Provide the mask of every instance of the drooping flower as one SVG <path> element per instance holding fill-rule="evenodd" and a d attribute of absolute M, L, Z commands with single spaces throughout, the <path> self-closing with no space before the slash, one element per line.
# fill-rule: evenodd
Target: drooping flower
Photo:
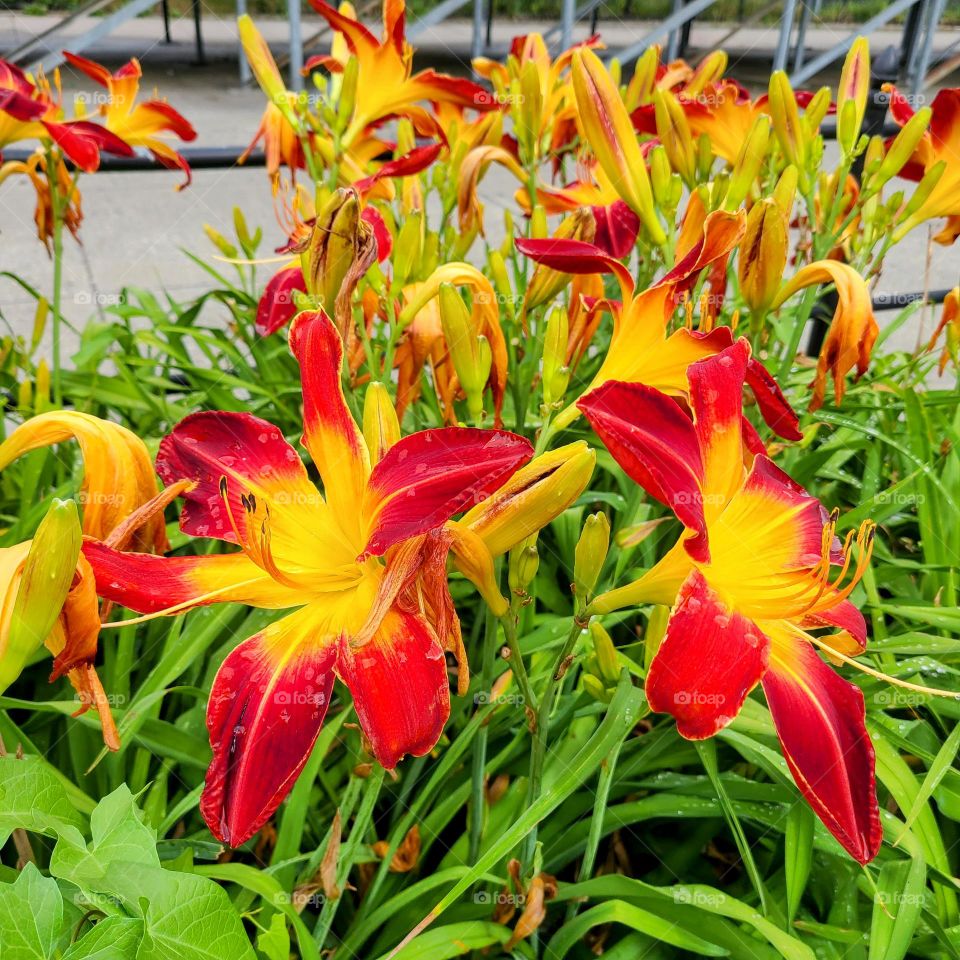
<path fill-rule="evenodd" d="M 688 389 L 686 370 L 692 362 L 717 353 L 730 345 L 733 335 L 730 327 L 716 327 L 707 332 L 682 328 L 668 334 L 668 324 L 677 306 L 705 267 L 726 257 L 744 234 L 744 216 L 715 211 L 706 217 L 700 239 L 663 278 L 644 291 L 637 292 L 627 267 L 590 244 L 568 240 L 516 240 L 518 250 L 542 264 L 570 274 L 613 273 L 620 287 L 623 302 L 610 305 L 614 313 L 614 327 L 607 355 L 587 390 L 612 380 L 643 384 L 674 396 L 685 397 Z M 789 439 L 800 439 L 797 418 L 774 381 L 755 357 L 748 364 L 748 381 L 767 423 L 780 435 Z M 580 414 L 576 404 L 571 404 L 553 420 L 557 429 L 568 425 Z"/>
<path fill-rule="evenodd" d="M 66 674 L 80 697 L 80 712 L 96 707 L 100 716 L 106 745 L 116 750 L 120 743 L 106 696 L 94 666 L 101 620 L 91 567 L 79 550 L 80 526 L 76 530 L 76 546 L 70 550 L 71 520 L 55 506 L 32 540 L 0 549 L 0 589 L 4 594 L 4 614 L 0 621 L 0 660 L 10 659 L 10 617 L 17 604 L 35 603 L 41 606 L 40 623 L 33 626 L 35 646 L 45 643 L 54 656 L 52 681 Z M 77 440 L 85 472 L 78 496 L 82 509 L 82 534 L 92 539 L 139 550 L 163 552 L 168 546 L 162 512 L 166 501 L 158 489 L 145 443 L 123 426 L 81 412 L 53 411 L 36 416 L 20 426 L 0 445 L 0 471 L 24 453 Z M 58 576 L 50 565 L 68 561 L 67 576 L 59 593 L 50 584 Z M 23 664 L 6 663 L 2 672 L 16 674 Z M 37 577 L 30 576 L 31 565 L 41 571 Z"/>
<path fill-rule="evenodd" d="M 778 307 L 799 290 L 813 285 L 832 282 L 835 286 L 838 300 L 836 309 L 818 358 L 815 378 L 812 384 L 813 392 L 809 405 L 811 411 L 821 408 L 825 397 L 828 371 L 833 377 L 835 403 L 840 406 L 845 392 L 846 376 L 855 366 L 858 378 L 866 371 L 879 330 L 873 311 L 870 292 L 862 276 L 852 266 L 833 260 L 822 260 L 803 266 L 781 289 L 773 303 L 774 308 Z"/>
<path fill-rule="evenodd" d="M 267 820 L 292 786 L 319 733 L 338 676 L 351 691 L 360 724 L 378 761 L 391 770 L 405 754 L 423 755 L 435 746 L 450 710 L 445 650 L 457 656 L 459 690 L 465 689 L 467 670 L 459 626 L 446 585 L 445 561 L 453 537 L 442 529 L 447 520 L 494 492 L 533 452 L 526 439 L 501 431 L 449 428 L 423 431 L 398 440 L 371 469 L 367 446 L 347 407 L 341 386 L 342 343 L 330 319 L 321 310 L 299 314 L 290 329 L 291 348 L 300 363 L 304 406 L 304 441 L 323 482 L 323 494 L 312 484 L 298 455 L 273 425 L 246 413 L 202 412 L 186 418 L 161 444 L 156 466 L 164 483 L 193 480 L 180 518 L 183 532 L 239 544 L 239 553 L 166 558 L 116 551 L 90 540 L 84 546 L 101 595 L 151 616 L 176 613 L 200 605 L 228 600 L 271 609 L 296 608 L 230 652 L 212 683 L 207 723 L 214 754 L 200 808 L 214 835 L 234 845 L 243 842 Z"/>
<path fill-rule="evenodd" d="M 852 533 L 841 546 L 823 507 L 762 454 L 750 456 L 742 429 L 742 394 L 750 353 L 748 342 L 742 338 L 715 356 L 693 363 L 688 370 L 691 418 L 667 395 L 644 385 L 609 382 L 582 399 L 579 405 L 619 465 L 650 494 L 671 508 L 687 530 L 676 544 L 643 578 L 596 598 L 592 610 L 601 613 L 642 602 L 672 606 L 667 631 L 645 679 L 650 708 L 675 716 L 680 734 L 692 740 L 710 737 L 733 720 L 753 687 L 762 684 L 786 761 L 801 792 L 843 847 L 862 864 L 875 857 L 882 838 L 875 791 L 873 747 L 864 724 L 864 699 L 860 688 L 838 676 L 817 654 L 816 645 L 840 660 L 863 650 L 867 633 L 862 615 L 848 598 L 869 560 L 874 528 L 867 522 L 856 535 L 857 561 Z M 841 632 L 824 639 L 810 632 L 827 626 Z"/>

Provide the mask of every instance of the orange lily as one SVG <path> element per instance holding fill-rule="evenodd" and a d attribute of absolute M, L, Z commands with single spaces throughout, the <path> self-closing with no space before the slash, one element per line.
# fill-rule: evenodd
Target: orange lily
<path fill-rule="evenodd" d="M 190 183 L 191 175 L 189 164 L 167 141 L 166 134 L 170 134 L 188 143 L 196 138 L 196 132 L 190 123 L 165 100 L 151 99 L 138 103 L 137 98 L 142 71 L 138 59 L 132 59 L 113 74 L 101 65 L 65 50 L 64 55 L 68 63 L 108 90 L 107 102 L 99 105 L 97 113 L 103 117 L 105 128 L 130 147 L 142 147 L 148 149 L 159 162 L 170 168 L 183 170 L 187 179 L 176 189 L 181 189 Z"/>
<path fill-rule="evenodd" d="M 621 289 L 622 303 L 601 302 L 614 313 L 614 327 L 607 355 L 587 390 L 591 390 L 610 380 L 640 383 L 676 397 L 687 396 L 686 369 L 691 363 L 721 351 L 733 341 L 729 326 L 700 331 L 682 328 L 668 334 L 668 324 L 678 303 L 682 301 L 705 267 L 727 256 L 744 234 L 744 213 L 733 214 L 717 211 L 705 217 L 701 238 L 664 277 L 644 291 L 636 292 L 633 279 L 626 267 L 591 244 L 568 240 L 516 240 L 518 250 L 545 265 L 562 272 L 581 274 L 613 273 Z M 796 417 L 774 381 L 758 361 L 749 364 L 749 382 L 766 421 L 778 434 L 794 440 L 800 437 Z M 571 404 L 552 421 L 556 430 L 569 425 L 580 415 L 576 404 Z"/>

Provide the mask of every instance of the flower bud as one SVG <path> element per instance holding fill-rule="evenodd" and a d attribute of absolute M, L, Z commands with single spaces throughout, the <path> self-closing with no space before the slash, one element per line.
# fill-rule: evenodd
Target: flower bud
<path fill-rule="evenodd" d="M 876 178 L 870 181 L 871 192 L 878 190 L 900 171 L 912 157 L 917 147 L 927 131 L 932 115 L 932 108 L 924 107 L 911 116 L 899 131 L 887 149 L 886 154 L 877 172 Z"/>
<path fill-rule="evenodd" d="M 763 199 L 754 204 L 748 215 L 745 236 L 739 247 L 738 274 L 741 294 L 756 318 L 761 321 L 775 298 L 781 283 L 788 253 L 788 233 L 786 217 L 777 203 L 770 199 Z"/>
<path fill-rule="evenodd" d="M 657 216 L 647 170 L 633 126 L 619 91 L 600 59 L 589 48 L 581 47 L 573 53 L 571 72 L 577 111 L 582 131 L 616 192 L 641 219 L 654 245 L 665 244 L 666 236 Z"/>
<path fill-rule="evenodd" d="M 514 296 L 513 289 L 502 253 L 498 250 L 491 250 L 488 256 L 490 275 L 500 303 L 511 320 L 515 319 Z M 525 297 L 529 298 L 529 288 Z"/>
<path fill-rule="evenodd" d="M 519 86 L 520 93 L 519 108 L 512 112 L 516 122 L 516 133 L 522 156 L 529 163 L 539 159 L 539 147 L 540 127 L 543 110 L 543 96 L 541 91 L 539 67 L 537 63 L 532 60 L 525 62 L 521 70 Z"/>
<path fill-rule="evenodd" d="M 31 340 L 31 353 L 36 350 L 42 339 L 46 325 L 49 312 L 49 302 L 44 296 L 38 298 L 35 312 Z M 1 360 L 6 360 L 4 356 Z"/>
<path fill-rule="evenodd" d="M 654 93 L 655 118 L 658 138 L 666 151 L 672 167 L 681 177 L 689 189 L 696 183 L 697 156 L 688 122 L 682 108 L 672 93 L 665 93 L 657 88 Z"/>
<path fill-rule="evenodd" d="M 493 556 L 499 556 L 548 524 L 576 501 L 591 479 L 597 455 L 584 441 L 578 441 L 540 455 L 520 469 L 488 498 L 474 507 L 457 522 L 467 527 L 481 537 Z"/>
<path fill-rule="evenodd" d="M 606 558 L 610 539 L 610 523 L 605 513 L 598 512 L 588 516 L 575 549 L 574 572 L 574 582 L 577 596 L 586 600 L 593 592 Z"/>
<path fill-rule="evenodd" d="M 598 621 L 594 620 L 590 623 L 589 630 L 593 643 L 597 666 L 599 675 L 609 683 L 614 684 L 618 681 L 621 672 L 618 654 L 609 633 L 605 629 Z"/>
<path fill-rule="evenodd" d="M 493 556 L 481 537 L 464 524 L 457 522 L 450 522 L 445 528 L 451 537 L 451 550 L 456 568 L 474 584 L 495 616 L 500 617 L 506 613 L 509 605 L 506 599 L 501 594 L 495 571 Z"/>
<path fill-rule="evenodd" d="M 650 177 L 653 195 L 657 206 L 662 209 L 671 209 L 672 193 L 672 183 L 673 175 L 666 149 L 659 144 L 651 150 L 649 155 L 650 169 Z"/>
<path fill-rule="evenodd" d="M 772 198 L 780 208 L 788 222 L 791 216 L 798 183 L 798 174 L 796 168 L 791 165 L 784 169 L 773 191 Z"/>
<path fill-rule="evenodd" d="M 471 313 L 454 285 L 450 283 L 441 283 L 439 290 L 440 317 L 446 343 L 461 386 L 466 395 L 470 415 L 476 421 L 483 414 L 483 392 L 490 374 L 493 357 L 486 337 L 477 334 Z"/>
<path fill-rule="evenodd" d="M 223 256 L 229 259 L 235 259 L 238 255 L 237 247 L 229 242 L 226 237 L 212 226 L 208 224 L 203 224 L 203 230 L 207 237 L 217 248 Z"/>
<path fill-rule="evenodd" d="M 870 65 L 869 42 L 865 37 L 858 37 L 850 47 L 844 62 L 838 87 L 837 104 L 837 140 L 843 150 L 848 154 L 852 151 L 858 139 L 865 113 L 870 87 Z"/>
<path fill-rule="evenodd" d="M 542 304 L 551 302 L 570 281 L 570 275 L 538 263 L 527 287 L 524 303 L 525 312 Z M 592 243 L 596 232 L 596 220 L 589 207 L 580 207 L 562 220 L 553 235 L 554 239 L 570 239 Z"/>
<path fill-rule="evenodd" d="M 805 186 L 808 179 L 806 164 L 808 156 L 808 147 L 805 128 L 801 124 L 798 108 L 794 93 L 786 74 L 782 71 L 775 71 L 769 80 L 768 106 L 776 136 L 782 151 L 788 162 L 794 165 L 797 169 L 801 184 Z"/>
<path fill-rule="evenodd" d="M 401 431 L 395 408 L 391 400 L 387 386 L 377 381 L 373 381 L 368 385 L 364 399 L 363 420 L 363 433 L 372 466 L 376 465 L 393 445 L 400 439 Z"/>
<path fill-rule="evenodd" d="M 508 581 L 511 592 L 516 595 L 521 596 L 525 595 L 529 586 L 535 578 L 539 567 L 539 556 L 536 544 L 537 535 L 534 534 L 510 551 L 508 570 Z"/>
<path fill-rule="evenodd" d="M 546 212 L 542 206 L 536 205 L 532 211 L 530 221 L 530 236 L 536 239 L 545 239 L 549 234 L 549 229 L 546 216 Z"/>
<path fill-rule="evenodd" d="M 20 674 L 31 656 L 45 641 L 53 629 L 74 579 L 82 540 L 79 520 L 75 501 L 55 499 L 37 529 L 32 542 L 2 550 L 3 560 L 15 563 L 14 568 L 8 571 L 8 593 L 16 587 L 15 599 L 8 597 L 5 607 L 12 601 L 12 610 L 8 627 L 0 637 L 0 692 L 6 689 Z"/>
<path fill-rule="evenodd" d="M 311 295 L 315 307 L 321 308 L 333 319 L 344 339 L 351 320 L 351 300 L 353 291 L 363 274 L 376 258 L 376 244 L 371 227 L 360 219 L 360 205 L 357 193 L 353 189 L 342 188 L 335 191 L 317 214 L 311 235 L 301 256 L 302 271 L 307 292 Z"/>
<path fill-rule="evenodd" d="M 34 413 L 39 414 L 45 411 L 49 405 L 51 382 L 50 368 L 46 360 L 41 358 L 37 365 L 34 404 Z"/>
<path fill-rule="evenodd" d="M 394 276 L 394 283 L 401 286 L 405 285 L 411 277 L 415 277 L 421 262 L 421 257 L 423 246 L 423 215 L 421 210 L 414 210 L 405 218 L 397 236 L 393 258 Z"/>
<path fill-rule="evenodd" d="M 257 29 L 249 15 L 245 14 L 238 18 L 238 27 L 241 44 L 255 78 L 270 102 L 278 108 L 292 126 L 297 127 L 298 123 L 287 94 L 280 72 L 265 40 Z"/>
<path fill-rule="evenodd" d="M 653 98 L 658 70 L 660 63 L 660 45 L 652 45 L 645 50 L 643 54 L 636 62 L 634 73 L 627 90 L 627 102 L 632 108 L 649 104 Z"/>
<path fill-rule="evenodd" d="M 568 319 L 566 311 L 561 305 L 555 305 L 548 313 L 545 333 L 543 355 L 543 393 L 544 403 L 548 405 L 561 402 L 566 392 L 571 373 L 566 361 L 566 354 L 568 342 Z"/>
<path fill-rule="evenodd" d="M 341 82 L 336 108 L 336 121 L 337 129 L 341 131 L 345 130 L 353 116 L 356 107 L 359 77 L 359 58 L 352 56 L 347 59 L 340 76 Z"/>
<path fill-rule="evenodd" d="M 747 137 L 742 146 L 732 170 L 723 208 L 730 211 L 736 210 L 742 204 L 756 180 L 766 158 L 771 128 L 771 118 L 765 114 L 760 114 L 755 120 Z"/>

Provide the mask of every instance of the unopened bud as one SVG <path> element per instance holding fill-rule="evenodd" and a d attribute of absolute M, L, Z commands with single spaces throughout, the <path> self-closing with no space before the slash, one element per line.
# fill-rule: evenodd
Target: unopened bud
<path fill-rule="evenodd" d="M 363 420 L 363 434 L 370 456 L 371 466 L 375 466 L 395 443 L 400 439 L 401 431 L 395 408 L 391 400 L 387 386 L 377 381 L 373 381 L 368 385 L 364 399 Z"/>
<path fill-rule="evenodd" d="M 593 643 L 599 675 L 608 682 L 614 684 L 619 680 L 620 668 L 619 658 L 612 640 L 609 634 L 597 620 L 590 622 L 589 630 Z"/>
<path fill-rule="evenodd" d="M 599 512 L 588 516 L 575 549 L 574 572 L 575 589 L 578 597 L 586 600 L 592 595 L 604 564 L 609 546 L 610 538 L 610 523 L 605 513 Z"/>
<path fill-rule="evenodd" d="M 561 402 L 565 396 L 571 373 L 570 368 L 566 361 L 566 356 L 568 341 L 568 319 L 566 311 L 561 305 L 555 305 L 548 313 L 544 340 L 543 361 L 543 396 L 545 404 L 550 405 Z"/>
<path fill-rule="evenodd" d="M 515 595 L 522 596 L 527 593 L 527 588 L 535 579 L 539 565 L 539 556 L 536 544 L 536 534 L 511 550 L 509 557 L 508 580 L 510 589 Z"/>

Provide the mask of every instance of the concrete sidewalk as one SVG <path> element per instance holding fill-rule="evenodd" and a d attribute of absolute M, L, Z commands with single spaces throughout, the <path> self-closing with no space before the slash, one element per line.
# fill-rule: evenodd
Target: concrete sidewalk
<path fill-rule="evenodd" d="M 123 61 L 134 55 L 149 63 L 192 63 L 195 59 L 194 25 L 189 14 L 172 20 L 172 43 L 166 44 L 161 16 L 145 16 L 129 21 L 85 51 L 85 56 L 108 61 Z M 689 53 L 691 60 L 722 45 L 734 64 L 770 64 L 780 30 L 776 25 L 743 27 L 733 24 L 695 21 L 691 29 Z M 414 40 L 420 60 L 469 65 L 472 34 L 470 19 L 452 19 L 416 34 Z M 236 60 L 238 49 L 235 18 L 218 14 L 203 6 L 202 32 L 206 57 L 213 61 Z M 18 11 L 1 11 L 0 16 L 0 57 L 61 20 L 59 15 L 30 16 Z M 611 48 L 624 48 L 642 39 L 657 23 L 607 17 L 600 19 L 597 30 Z M 491 38 L 493 55 L 505 52 L 513 36 L 535 31 L 546 33 L 555 25 L 554 21 L 495 19 Z M 855 31 L 854 25 L 814 22 L 807 31 L 808 60 Z M 286 18 L 256 17 L 257 25 L 277 54 L 285 54 L 289 45 L 289 27 Z M 894 26 L 877 30 L 870 39 L 874 53 L 901 42 L 902 27 Z M 940 28 L 934 46 L 934 60 L 960 42 L 960 28 Z M 303 32 L 304 42 L 325 28 L 325 22 L 304 3 Z M 68 36 L 80 35 L 97 20 L 83 16 L 70 26 Z M 576 24 L 575 39 L 584 39 L 588 34 L 588 23 Z M 327 34 L 317 43 L 317 50 L 326 49 L 330 42 Z M 376 23 L 369 23 L 374 32 L 380 33 Z"/>

